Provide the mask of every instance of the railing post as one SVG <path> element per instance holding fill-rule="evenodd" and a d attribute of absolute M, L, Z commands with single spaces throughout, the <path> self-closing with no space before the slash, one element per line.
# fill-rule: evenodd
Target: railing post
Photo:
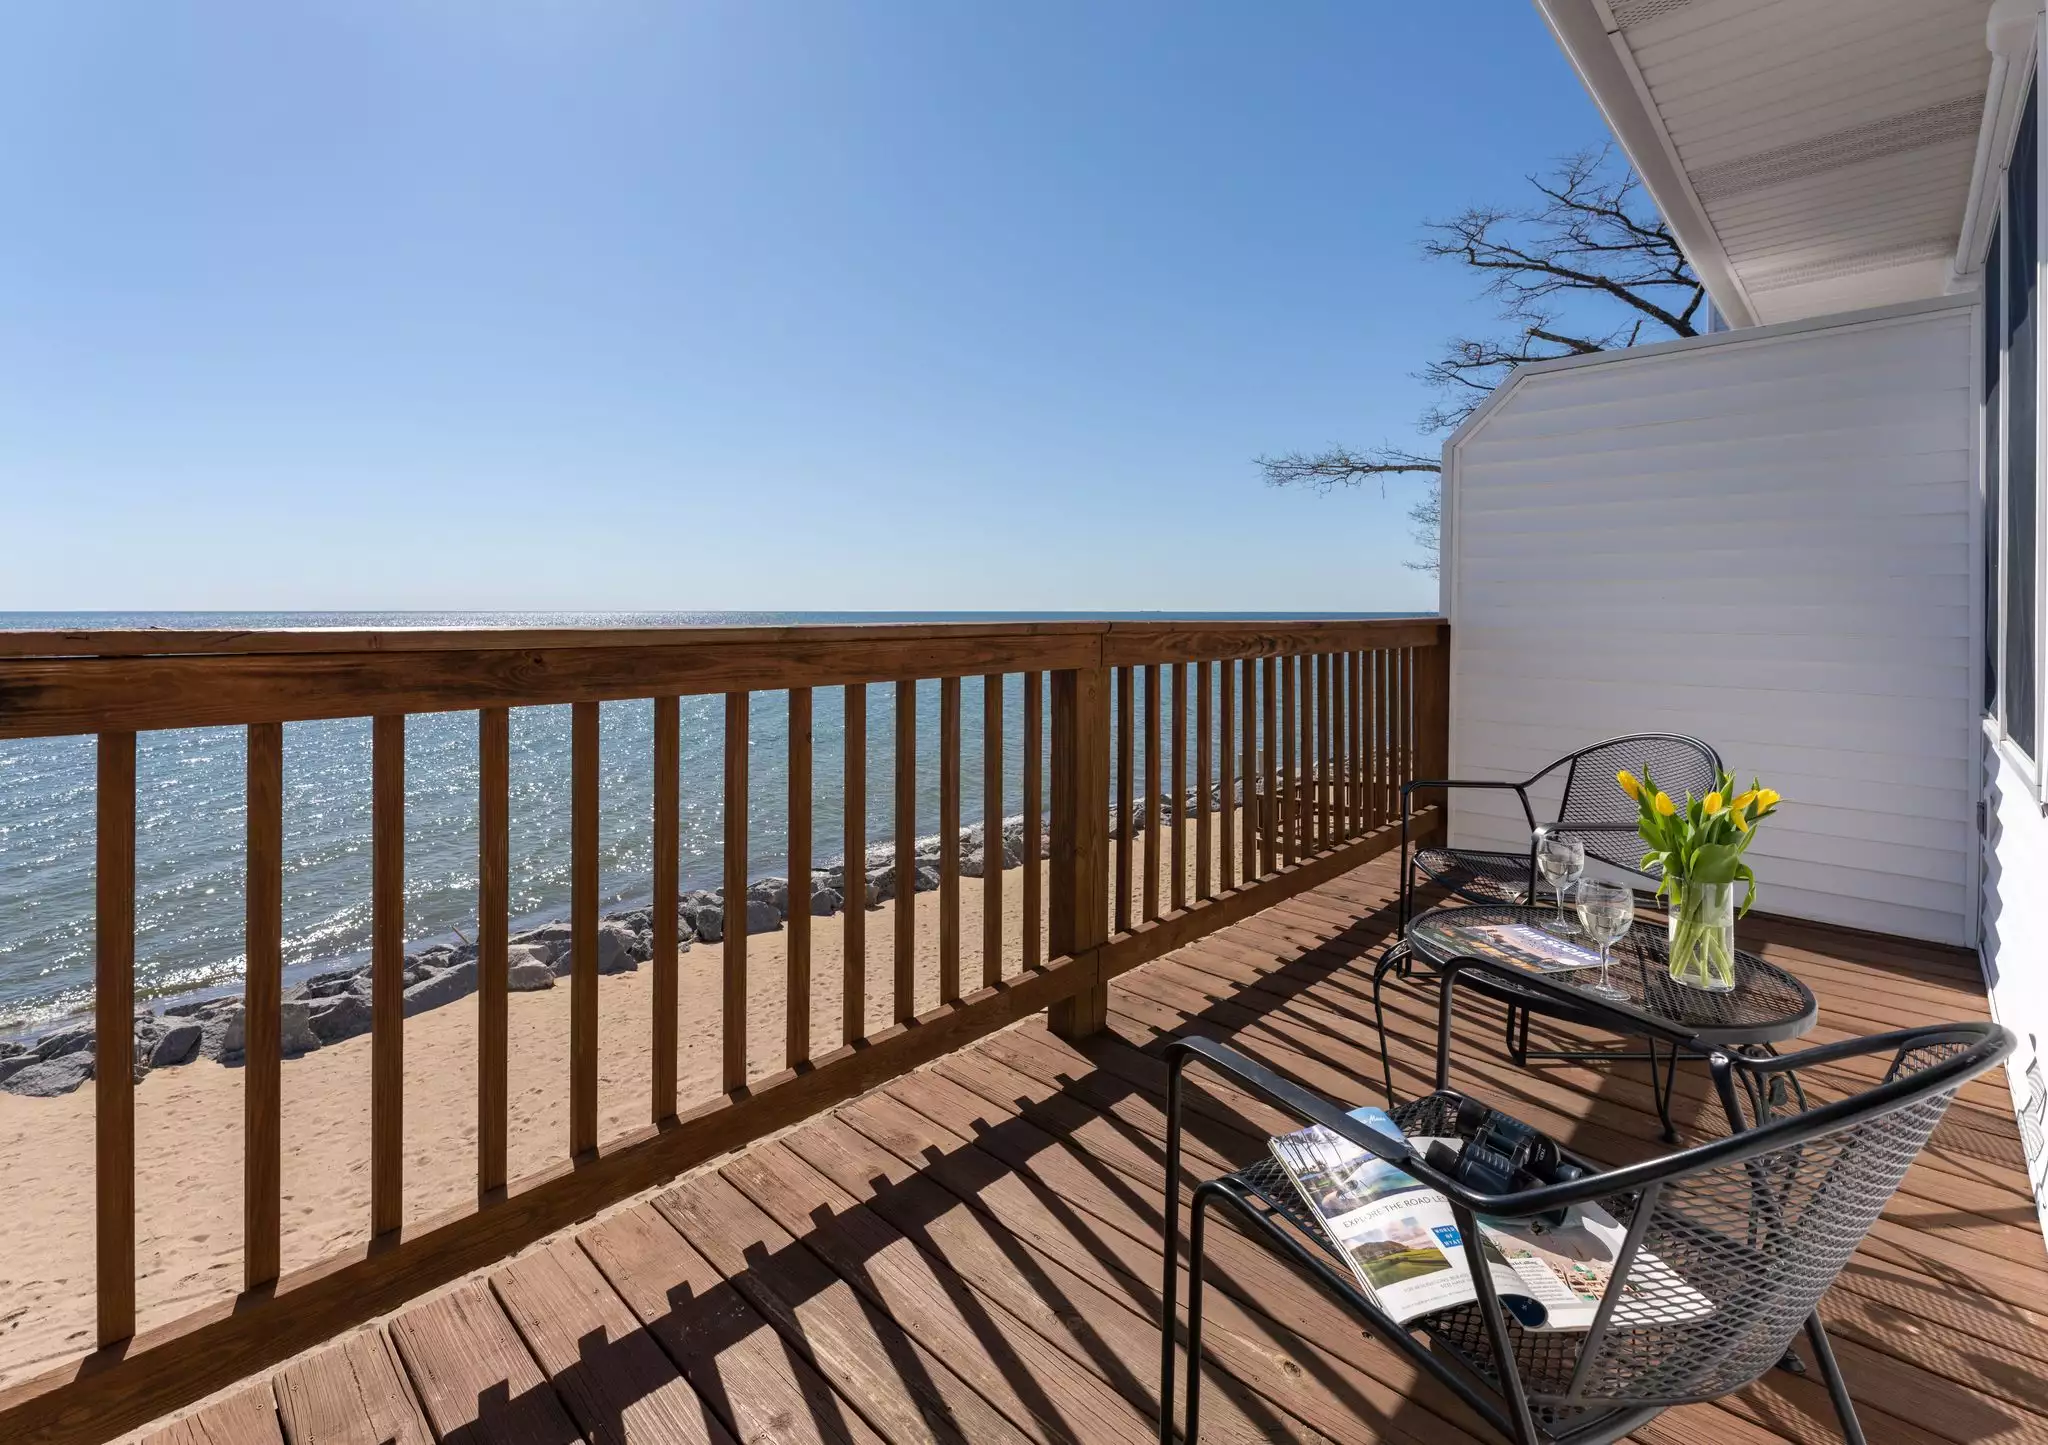
<path fill-rule="evenodd" d="M 1108 937 L 1107 888 L 1109 861 L 1107 814 L 1110 732 L 1108 673 L 1099 667 L 1056 671 L 1052 679 L 1051 776 L 1052 822 L 1048 944 L 1051 956 L 1089 957 Z M 1107 1022 L 1107 985 L 1098 980 L 1048 1009 L 1051 1031 L 1065 1038 L 1078 1038 L 1100 1031 Z"/>
<path fill-rule="evenodd" d="M 1448 622 L 1437 626 L 1435 644 L 1413 649 L 1414 727 L 1413 762 L 1415 777 L 1441 779 L 1449 775 L 1450 672 L 1449 661 L 1450 628 Z M 1446 796 L 1436 824 L 1435 842 L 1448 837 L 1448 801 Z"/>

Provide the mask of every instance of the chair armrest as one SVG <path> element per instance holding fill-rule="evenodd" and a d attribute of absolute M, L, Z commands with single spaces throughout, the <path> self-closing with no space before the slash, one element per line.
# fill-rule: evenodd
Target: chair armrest
<path fill-rule="evenodd" d="M 1519 791 L 1526 785 L 1516 781 L 1459 779 L 1420 780 L 1409 780 L 1400 787 L 1403 796 L 1417 789 L 1426 788 L 1475 788 Z"/>

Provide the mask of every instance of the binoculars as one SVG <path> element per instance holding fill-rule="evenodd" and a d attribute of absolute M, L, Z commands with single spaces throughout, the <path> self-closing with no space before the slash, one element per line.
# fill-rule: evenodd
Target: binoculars
<path fill-rule="evenodd" d="M 1566 1158 L 1555 1142 L 1539 1131 L 1476 1100 L 1458 1096 L 1455 1111 L 1455 1130 L 1464 1145 L 1456 1151 L 1440 1140 L 1431 1144 L 1424 1158 L 1430 1166 L 1477 1193 L 1508 1194 L 1584 1179 L 1589 1171 Z M 1551 1228 L 1562 1227 L 1569 1210 L 1560 1208 L 1533 1217 Z"/>

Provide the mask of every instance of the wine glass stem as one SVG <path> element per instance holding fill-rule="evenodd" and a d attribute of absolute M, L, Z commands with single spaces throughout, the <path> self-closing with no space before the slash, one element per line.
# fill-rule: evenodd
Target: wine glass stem
<path fill-rule="evenodd" d="M 1601 948 L 1600 967 L 1600 988 L 1604 990 L 1609 987 L 1608 976 L 1608 968 L 1611 949 L 1611 943 L 1603 943 Z"/>

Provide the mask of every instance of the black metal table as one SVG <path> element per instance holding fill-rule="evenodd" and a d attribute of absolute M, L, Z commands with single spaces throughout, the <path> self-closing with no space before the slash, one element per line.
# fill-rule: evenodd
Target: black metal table
<path fill-rule="evenodd" d="M 1538 924 L 1553 911 L 1539 906 L 1486 905 L 1434 909 L 1411 920 L 1402 939 L 1381 958 L 1374 972 L 1374 1000 L 1385 1062 L 1384 1016 L 1379 995 L 1386 972 L 1418 958 L 1441 976 L 1435 1087 L 1447 1087 L 1455 988 L 1462 986 L 1507 1006 L 1507 1047 L 1518 1066 L 1533 1058 L 1647 1059 L 1667 1140 L 1677 1138 L 1668 1112 L 1679 1052 L 1765 1050 L 1811 1031 L 1817 1020 L 1817 1002 L 1811 991 L 1792 974 L 1740 949 L 1735 954 L 1736 984 L 1732 990 L 1708 993 L 1671 980 L 1666 929 L 1662 921 L 1638 921 L 1614 947 L 1607 980 L 1627 995 L 1622 1001 L 1600 997 L 1584 987 L 1598 979 L 1598 968 L 1546 971 L 1538 967 L 1535 953 L 1519 952 L 1495 930 L 1501 924 Z M 1532 1012 L 1646 1040 L 1647 1053 L 1531 1052 L 1526 1035 Z M 1659 1058 L 1659 1041 L 1669 1049 L 1668 1062 Z M 1391 1069 L 1387 1070 L 1388 1098 L 1392 1101 Z"/>

